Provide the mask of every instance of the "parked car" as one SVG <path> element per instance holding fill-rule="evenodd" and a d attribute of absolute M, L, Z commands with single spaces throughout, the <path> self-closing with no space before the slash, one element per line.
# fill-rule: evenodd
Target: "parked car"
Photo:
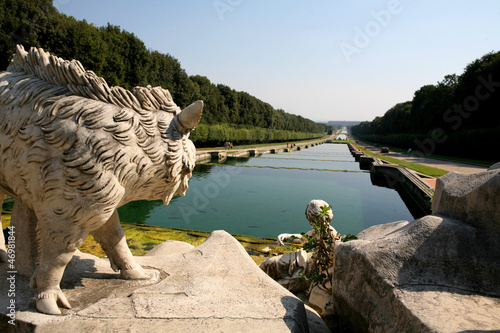
<path fill-rule="evenodd" d="M 389 153 L 389 148 L 387 147 L 382 147 L 380 151 L 380 153 Z"/>

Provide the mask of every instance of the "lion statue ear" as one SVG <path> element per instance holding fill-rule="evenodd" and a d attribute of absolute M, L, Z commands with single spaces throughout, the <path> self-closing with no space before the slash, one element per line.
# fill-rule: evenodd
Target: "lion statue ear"
<path fill-rule="evenodd" d="M 190 133 L 198 124 L 201 118 L 203 106 L 204 105 L 202 100 L 199 100 L 191 104 L 181 111 L 176 115 L 177 121 L 179 125 L 179 130 L 184 134 Z"/>

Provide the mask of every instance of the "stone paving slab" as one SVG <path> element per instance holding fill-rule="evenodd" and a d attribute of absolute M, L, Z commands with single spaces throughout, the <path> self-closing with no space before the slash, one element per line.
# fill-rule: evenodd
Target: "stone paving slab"
<path fill-rule="evenodd" d="M 29 278 L 20 275 L 16 276 L 17 293 L 16 298 L 16 326 L 9 325 L 6 310 L 10 300 L 4 292 L 7 288 L 4 263 L 0 277 L 0 313 L 0 332 L 49 332 L 53 333 L 82 332 L 292 332 L 330 332 L 315 311 L 305 307 L 301 301 L 265 274 L 252 260 L 238 241 L 224 231 L 214 231 L 203 244 L 195 248 L 182 242 L 165 242 L 150 254 L 135 259 L 154 276 L 150 281 L 126 281 L 119 278 L 119 274 L 112 271 L 107 260 L 83 253 L 77 252 L 68 266 L 61 285 L 73 308 L 68 310 L 64 309 L 62 316 L 52 316 L 39 313 L 35 310 L 34 292 L 27 288 Z"/>

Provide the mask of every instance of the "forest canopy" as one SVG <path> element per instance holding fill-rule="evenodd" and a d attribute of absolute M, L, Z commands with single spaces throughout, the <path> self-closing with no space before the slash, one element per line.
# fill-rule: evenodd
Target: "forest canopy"
<path fill-rule="evenodd" d="M 110 24 L 101 28 L 58 12 L 50 0 L 0 0 L 0 71 L 6 70 L 17 44 L 21 44 L 27 49 L 31 47 L 39 47 L 61 58 L 79 60 L 85 68 L 105 78 L 109 85 L 130 89 L 136 86 L 161 86 L 169 90 L 177 105 L 182 108 L 199 99 L 203 100 L 205 104 L 203 115 L 199 128 L 193 132 L 192 139 L 199 146 L 217 144 L 226 141 L 237 143 L 249 143 L 273 141 L 287 141 L 322 137 L 331 127 L 275 108 L 268 104 L 245 92 L 239 92 L 225 85 L 211 83 L 207 77 L 195 75 L 190 77 L 181 66 L 180 62 L 171 55 L 148 49 L 144 43 L 132 33 Z"/>
<path fill-rule="evenodd" d="M 443 80 L 434 85 L 426 85 L 419 88 L 414 94 L 412 101 L 397 104 L 389 110 L 381 117 L 377 117 L 372 121 L 362 123 L 352 128 L 352 134 L 361 139 L 381 144 L 404 148 L 411 148 L 424 154 L 432 154 L 471 158 L 490 161 L 499 161 L 500 127 L 498 113 L 500 109 L 500 52 L 491 52 L 468 64 L 461 75 L 453 74 L 444 76 Z"/>

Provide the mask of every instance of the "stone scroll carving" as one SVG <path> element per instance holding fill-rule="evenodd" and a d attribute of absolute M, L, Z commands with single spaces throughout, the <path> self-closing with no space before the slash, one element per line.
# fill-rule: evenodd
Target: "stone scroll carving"
<path fill-rule="evenodd" d="M 126 279 L 148 279 L 148 274 L 134 262 L 119 222 L 117 207 L 134 200 L 162 200 L 166 205 L 176 194 L 185 195 L 195 162 L 195 148 L 188 135 L 196 127 L 202 114 L 203 102 L 197 101 L 182 110 L 175 104 L 169 92 L 161 87 L 136 87 L 132 92 L 119 87 L 110 87 L 104 79 L 85 69 L 77 60 L 67 61 L 34 48 L 27 52 L 20 45 L 7 71 L 0 73 L 0 191 L 16 199 L 12 220 L 14 226 L 24 223 L 23 230 L 16 229 L 17 237 L 28 237 L 28 244 L 33 245 L 34 254 L 16 263 L 18 271 L 31 275 L 30 287 L 38 289 L 36 307 L 40 312 L 59 315 L 58 300 L 65 308 L 71 308 L 59 285 L 65 268 L 75 251 L 90 233 L 98 240 L 110 259 L 111 267 Z M 30 251 L 17 246 L 17 258 L 22 258 L 22 251 Z M 5 252 L 0 257 L 5 260 Z"/>

